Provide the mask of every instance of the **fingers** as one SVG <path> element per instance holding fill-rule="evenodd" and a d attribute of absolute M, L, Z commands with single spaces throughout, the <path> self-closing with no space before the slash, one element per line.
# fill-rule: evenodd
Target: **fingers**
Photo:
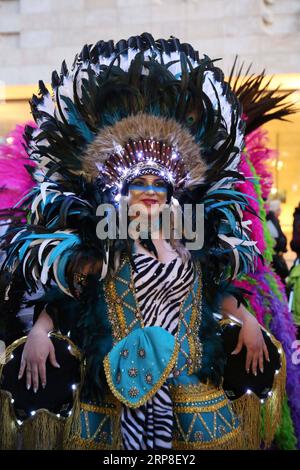
<path fill-rule="evenodd" d="M 264 369 L 263 364 L 264 360 L 263 349 L 259 352 L 258 361 L 259 368 L 261 373 L 263 373 Z"/>
<path fill-rule="evenodd" d="M 248 349 L 247 350 L 246 363 L 245 367 L 248 374 L 250 370 L 250 366 L 253 358 L 253 352 Z"/>
<path fill-rule="evenodd" d="M 259 354 L 257 352 L 253 355 L 252 364 L 252 371 L 255 377 L 256 375 L 257 377 L 257 370 Z"/>
<path fill-rule="evenodd" d="M 269 362 L 270 362 L 269 353 L 266 345 L 264 341 L 263 343 L 263 351 L 265 359 Z"/>
<path fill-rule="evenodd" d="M 45 388 L 46 384 L 46 366 L 44 361 L 41 361 L 38 365 L 37 363 L 33 364 L 28 363 L 24 360 L 23 362 L 22 360 L 18 378 L 21 379 L 24 373 L 26 367 L 26 387 L 28 391 L 32 387 L 35 394 L 38 390 L 39 384 L 39 376 L 40 378 L 42 387 Z"/>
<path fill-rule="evenodd" d="M 22 378 L 25 370 L 26 365 L 26 361 L 22 357 L 21 361 L 20 366 L 18 377 L 19 381 Z"/>
<path fill-rule="evenodd" d="M 42 362 L 40 362 L 38 366 L 39 375 L 41 382 L 42 387 L 45 388 L 46 384 L 46 366 L 44 361 Z"/>
<path fill-rule="evenodd" d="M 39 385 L 39 381 L 38 368 L 37 364 L 33 364 L 32 367 L 32 381 L 33 389 L 34 393 L 36 393 L 38 389 Z"/>
<path fill-rule="evenodd" d="M 32 381 L 32 372 L 30 366 L 30 364 L 27 364 L 26 369 L 26 387 L 28 391 L 31 387 Z"/>
<path fill-rule="evenodd" d="M 259 369 L 262 374 L 264 370 L 264 353 L 263 349 L 256 351 L 251 350 L 247 349 L 246 368 L 248 374 L 251 366 L 252 373 L 256 376 L 257 376 L 257 371 L 259 366 Z"/>
<path fill-rule="evenodd" d="M 55 367 L 60 368 L 60 366 L 57 361 L 56 358 L 55 354 L 55 350 L 53 345 L 51 342 L 49 357 L 50 363 Z"/>

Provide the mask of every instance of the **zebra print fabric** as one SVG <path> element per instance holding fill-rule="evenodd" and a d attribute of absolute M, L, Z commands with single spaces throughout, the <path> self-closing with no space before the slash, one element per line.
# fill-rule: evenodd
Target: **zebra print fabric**
<path fill-rule="evenodd" d="M 151 256 L 140 253 L 133 253 L 137 270 L 134 274 L 134 281 L 137 301 L 144 320 L 144 326 L 160 326 L 175 335 L 177 331 L 180 304 L 186 295 L 193 280 L 193 269 L 191 260 L 184 264 L 179 256 L 168 263 L 163 263 Z M 139 408 L 133 409 L 123 406 L 121 418 L 121 429 L 124 449 L 131 450 L 162 449 L 172 448 L 173 411 L 171 399 L 166 381 L 155 395 Z"/>

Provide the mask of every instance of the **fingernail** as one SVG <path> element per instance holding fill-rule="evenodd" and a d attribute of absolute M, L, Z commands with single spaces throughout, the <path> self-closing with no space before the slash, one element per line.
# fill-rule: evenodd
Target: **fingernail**
<path fill-rule="evenodd" d="M 56 367 L 59 368 L 60 368 L 60 366 L 57 362 L 56 364 Z"/>
<path fill-rule="evenodd" d="M 270 362 L 270 358 L 268 358 L 267 361 Z"/>
<path fill-rule="evenodd" d="M 262 374 L 263 372 L 264 371 L 262 367 L 260 370 Z"/>
<path fill-rule="evenodd" d="M 246 369 L 247 373 L 248 375 L 249 373 L 249 369 Z"/>
<path fill-rule="evenodd" d="M 45 388 L 46 384 L 47 383 L 42 383 L 43 390 Z"/>
<path fill-rule="evenodd" d="M 257 377 L 257 372 L 256 371 L 253 373 L 255 377 L 256 375 Z"/>
<path fill-rule="evenodd" d="M 26 387 L 28 391 L 30 388 L 30 384 L 27 384 Z"/>
<path fill-rule="evenodd" d="M 18 380 L 22 379 L 21 378 L 21 375 L 18 375 Z"/>
<path fill-rule="evenodd" d="M 35 388 L 33 389 L 34 393 L 37 393 L 37 388 Z"/>

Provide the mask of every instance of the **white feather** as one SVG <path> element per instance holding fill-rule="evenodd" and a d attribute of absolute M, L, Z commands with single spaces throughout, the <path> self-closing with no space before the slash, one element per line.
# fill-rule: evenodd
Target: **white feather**
<path fill-rule="evenodd" d="M 47 113 L 52 116 L 53 116 L 54 111 L 55 107 L 54 101 L 53 101 L 51 96 L 49 92 L 48 94 L 47 94 L 43 96 L 43 100 L 37 107 L 39 111 Z M 43 118 L 38 119 L 42 122 L 46 120 L 48 118 Z"/>
<path fill-rule="evenodd" d="M 51 255 L 52 251 L 51 249 L 51 251 L 47 256 L 43 264 L 41 275 L 40 279 L 42 284 L 46 284 L 48 279 L 48 273 L 50 268 L 48 265 L 49 259 Z M 59 244 L 59 241 L 53 241 L 53 248 L 54 250 L 55 246 Z"/>
<path fill-rule="evenodd" d="M 23 229 L 21 229 L 12 239 L 10 243 L 12 245 L 22 234 L 23 233 L 27 231 L 27 229 L 25 228 Z"/>

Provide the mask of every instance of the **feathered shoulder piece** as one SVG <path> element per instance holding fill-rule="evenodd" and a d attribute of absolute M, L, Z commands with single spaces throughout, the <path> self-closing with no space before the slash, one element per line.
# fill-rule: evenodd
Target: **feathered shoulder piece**
<path fill-rule="evenodd" d="M 242 220 L 241 213 L 248 205 L 248 199 L 234 189 L 235 184 L 243 178 L 238 169 L 244 138 L 245 125 L 239 100 L 224 79 L 223 73 L 208 56 L 200 57 L 191 45 L 182 43 L 176 38 L 154 40 L 150 34 L 146 33 L 116 43 L 101 41 L 94 45 L 85 46 L 76 57 L 71 69 L 63 62 L 60 73 L 52 72 L 52 93 L 40 82 L 39 96 L 33 96 L 30 105 L 37 128 L 27 126 L 25 133 L 28 154 L 37 164 L 35 175 L 37 186 L 21 203 L 31 214 L 30 223 L 17 231 L 8 249 L 6 265 L 13 269 L 21 263 L 26 283 L 32 287 L 40 277 L 44 285 L 53 280 L 68 293 L 68 283 L 65 277 L 66 266 L 74 253 L 89 250 L 103 262 L 103 276 L 107 269 L 111 242 L 96 238 L 96 208 L 100 203 L 109 202 L 116 205 L 124 180 L 137 171 L 160 171 L 173 186 L 181 206 L 189 202 L 195 216 L 197 204 L 205 204 L 204 246 L 193 253 L 195 257 L 210 259 L 217 277 L 231 278 L 253 269 L 257 249 L 251 240 L 249 223 Z"/>

